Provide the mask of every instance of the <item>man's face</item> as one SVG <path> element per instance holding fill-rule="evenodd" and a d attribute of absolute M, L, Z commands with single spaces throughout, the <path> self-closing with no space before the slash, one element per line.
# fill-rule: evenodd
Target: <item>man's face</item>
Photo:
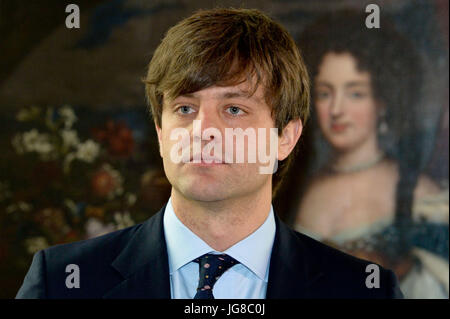
<path fill-rule="evenodd" d="M 274 122 L 271 116 L 271 110 L 264 98 L 264 87 L 260 85 L 251 97 L 248 93 L 251 88 L 248 82 L 244 82 L 237 85 L 227 86 L 213 86 L 190 94 L 179 96 L 173 100 L 168 100 L 165 95 L 162 114 L 161 127 L 156 126 L 164 168 L 167 177 L 175 190 L 187 199 L 199 201 L 217 201 L 244 196 L 257 192 L 265 187 L 271 188 L 271 174 L 261 174 L 259 168 L 269 165 L 261 163 L 258 156 L 259 146 L 257 142 L 251 146 L 256 148 L 256 162 L 252 163 L 248 160 L 249 140 L 245 137 L 243 145 L 237 145 L 237 139 L 226 139 L 226 128 L 231 129 L 253 130 L 258 134 L 258 128 L 265 128 L 265 136 L 256 135 L 257 139 L 266 138 L 265 154 L 270 155 L 270 128 L 274 128 Z M 177 143 L 188 149 L 190 163 L 180 162 L 176 163 L 173 157 Z M 218 152 L 210 147 L 207 155 L 216 159 L 221 157 L 222 163 L 205 163 L 205 147 L 210 146 L 219 146 Z M 189 133 L 189 140 L 180 138 L 171 138 L 171 134 L 181 129 Z M 194 152 L 198 153 L 199 148 L 203 153 L 203 160 L 199 163 L 193 163 Z M 237 146 L 244 154 L 244 162 L 237 163 Z M 196 129 L 195 120 L 201 120 L 201 130 Z M 209 130 L 208 134 L 204 134 L 205 130 L 212 127 L 215 131 Z M 194 141 L 201 147 L 194 147 Z"/>

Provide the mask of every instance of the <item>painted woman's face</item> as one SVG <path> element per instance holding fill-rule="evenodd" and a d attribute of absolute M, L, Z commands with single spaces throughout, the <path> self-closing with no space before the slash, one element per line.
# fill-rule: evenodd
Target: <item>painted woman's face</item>
<path fill-rule="evenodd" d="M 315 80 L 314 100 L 320 127 L 325 137 L 334 149 L 338 151 L 346 151 L 355 149 L 368 143 L 376 141 L 377 135 L 377 108 L 371 86 L 371 78 L 369 72 L 362 72 L 358 71 L 355 58 L 350 53 L 328 53 L 324 57 L 318 71 L 318 75 Z"/>

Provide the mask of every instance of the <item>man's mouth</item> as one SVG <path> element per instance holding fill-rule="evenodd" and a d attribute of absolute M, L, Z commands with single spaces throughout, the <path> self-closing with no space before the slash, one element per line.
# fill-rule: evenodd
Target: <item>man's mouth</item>
<path fill-rule="evenodd" d="M 199 155 L 195 156 L 195 155 L 191 157 L 189 163 L 195 165 L 204 166 L 208 166 L 223 165 L 227 164 L 225 161 L 216 157 L 206 156 Z"/>

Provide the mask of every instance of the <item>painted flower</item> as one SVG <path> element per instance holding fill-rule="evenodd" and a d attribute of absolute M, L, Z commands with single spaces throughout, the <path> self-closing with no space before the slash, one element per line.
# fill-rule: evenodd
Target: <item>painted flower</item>
<path fill-rule="evenodd" d="M 128 227 L 133 226 L 135 223 L 132 219 L 129 213 L 130 212 L 119 213 L 121 212 L 117 212 L 114 214 L 114 218 L 116 225 L 116 229 L 119 230 Z"/>
<path fill-rule="evenodd" d="M 103 164 L 101 168 L 94 173 L 91 179 L 91 188 L 94 194 L 99 197 L 106 197 L 109 199 L 115 198 L 114 197 L 123 193 L 123 186 L 122 188 L 123 178 L 117 170 L 113 169 L 111 165 L 107 164 Z"/>
<path fill-rule="evenodd" d="M 26 151 L 25 150 L 23 146 L 22 139 L 23 138 L 21 134 L 19 133 L 12 138 L 12 145 L 15 150 L 18 154 L 22 154 Z"/>
<path fill-rule="evenodd" d="M 92 133 L 95 138 L 96 139 L 107 146 L 108 152 L 112 155 L 122 157 L 126 157 L 131 155 L 134 149 L 134 144 L 135 144 L 132 132 L 125 123 L 117 123 L 111 120 L 109 120 L 103 128 L 98 128 L 93 130 Z"/>
<path fill-rule="evenodd" d="M 61 136 L 63 141 L 63 145 L 68 148 L 73 146 L 76 147 L 80 142 L 76 131 L 74 130 L 62 130 L 61 132 Z"/>
<path fill-rule="evenodd" d="M 87 221 L 85 226 L 86 234 L 86 239 L 97 237 L 106 234 L 115 230 L 115 226 L 112 224 L 108 224 L 106 225 L 96 218 L 90 217 Z"/>
<path fill-rule="evenodd" d="M 132 206 L 136 203 L 137 197 L 135 194 L 131 193 L 127 193 L 126 195 L 126 199 L 128 206 Z"/>
<path fill-rule="evenodd" d="M 22 139 L 25 150 L 29 152 L 35 151 L 39 153 L 45 153 L 50 152 L 53 148 L 49 141 L 49 137 L 48 134 L 43 133 L 43 134 L 40 133 L 35 129 L 30 130 L 30 131 L 23 133 L 23 137 Z"/>
<path fill-rule="evenodd" d="M 49 245 L 45 237 L 39 236 L 40 237 L 36 237 L 28 238 L 25 242 L 26 248 L 29 253 L 32 254 L 33 254 L 48 247 Z"/>
<path fill-rule="evenodd" d="M 54 152 L 55 148 L 54 147 L 47 139 L 44 140 L 42 140 L 35 144 L 35 151 L 40 155 L 41 159 L 46 160 L 51 160 L 56 158 L 56 153 Z"/>
<path fill-rule="evenodd" d="M 38 211 L 33 215 L 35 222 L 43 227 L 48 231 L 50 231 L 58 235 L 62 234 L 66 234 L 71 230 L 65 219 L 66 218 L 64 212 L 59 208 L 48 207 Z"/>
<path fill-rule="evenodd" d="M 28 108 L 23 108 L 17 113 L 16 117 L 17 121 L 23 122 L 32 120 L 36 118 L 40 115 L 41 111 L 42 110 L 38 107 L 36 106 L 32 106 Z"/>
<path fill-rule="evenodd" d="M 99 144 L 89 139 L 86 142 L 78 144 L 77 150 L 75 154 L 75 157 L 80 160 L 83 161 L 91 163 L 97 158 L 100 152 L 100 148 Z"/>
<path fill-rule="evenodd" d="M 65 105 L 59 109 L 59 114 L 63 120 L 65 128 L 68 129 L 72 127 L 73 123 L 75 123 L 77 119 L 77 118 L 72 108 L 68 105 Z"/>
<path fill-rule="evenodd" d="M 31 205 L 25 202 L 21 201 L 18 202 L 13 204 L 12 204 L 6 207 L 5 211 L 9 214 L 20 211 L 24 212 L 28 212 L 31 211 L 32 207 Z"/>
<path fill-rule="evenodd" d="M 22 138 L 21 140 L 24 147 L 25 151 L 30 152 L 30 151 L 34 151 L 34 146 L 38 141 L 40 137 L 40 135 L 36 128 L 29 131 L 24 133 L 23 132 Z"/>
<path fill-rule="evenodd" d="M 86 216 L 97 218 L 103 218 L 105 210 L 103 207 L 93 206 L 89 205 L 85 208 L 85 212 Z"/>
<path fill-rule="evenodd" d="M 38 153 L 43 160 L 48 160 L 55 159 L 56 155 L 54 147 L 50 140 L 50 135 L 43 133 L 41 134 L 36 128 L 31 130 L 22 134 L 22 135 L 18 134 L 13 138 L 12 143 L 17 152 L 20 154 L 27 152 L 34 152 Z"/>

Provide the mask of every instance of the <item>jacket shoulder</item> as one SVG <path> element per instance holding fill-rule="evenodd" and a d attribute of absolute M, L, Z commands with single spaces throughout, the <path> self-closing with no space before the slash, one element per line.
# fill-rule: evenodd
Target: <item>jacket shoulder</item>
<path fill-rule="evenodd" d="M 293 230 L 291 230 L 299 243 L 305 248 L 310 259 L 309 266 L 315 268 L 314 271 L 322 273 L 316 283 L 316 287 L 321 287 L 322 296 L 329 296 L 332 298 L 403 298 L 403 294 L 400 290 L 397 278 L 393 272 L 374 262 L 358 258 L 316 240 L 308 236 Z"/>
<path fill-rule="evenodd" d="M 106 234 L 95 238 L 69 243 L 56 245 L 37 252 L 33 257 L 32 263 L 24 279 L 22 286 L 17 294 L 16 298 L 67 298 L 71 297 L 78 292 L 84 292 L 78 298 L 100 298 L 102 293 L 121 280 L 120 276 L 111 266 L 112 262 L 129 241 L 132 236 L 141 228 L 143 224 L 138 224 L 133 226 Z M 66 280 L 74 271 L 78 272 L 79 280 L 83 289 L 68 289 Z"/>
<path fill-rule="evenodd" d="M 141 223 L 97 237 L 70 243 L 56 245 L 43 250 L 48 265 L 57 264 L 62 262 L 79 260 L 81 262 L 87 260 L 97 259 L 95 260 L 103 259 L 109 263 L 128 242 L 133 235 L 144 225 Z"/>

